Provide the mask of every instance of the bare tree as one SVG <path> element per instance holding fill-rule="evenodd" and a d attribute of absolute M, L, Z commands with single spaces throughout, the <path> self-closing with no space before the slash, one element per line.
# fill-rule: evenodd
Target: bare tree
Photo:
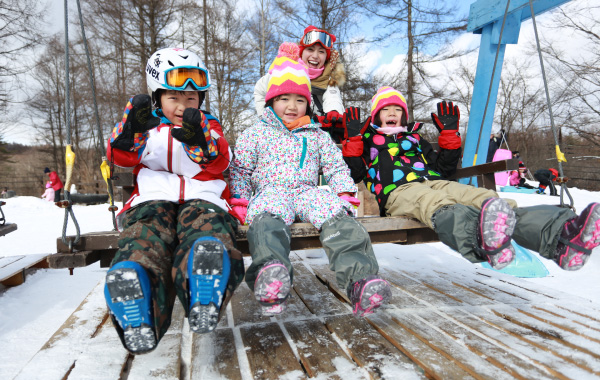
<path fill-rule="evenodd" d="M 598 129 L 600 118 L 600 5 L 590 2 L 576 2 L 567 7 L 558 8 L 553 19 L 552 28 L 560 29 L 565 34 L 575 41 L 582 39 L 585 41 L 585 50 L 573 53 L 565 51 L 568 46 L 562 46 L 556 42 L 546 42 L 543 51 L 548 69 L 548 76 L 554 89 L 553 98 L 561 100 L 556 102 L 553 114 L 558 116 L 558 121 L 563 129 L 574 133 L 597 148 L 600 148 L 600 136 Z"/>
<path fill-rule="evenodd" d="M 414 119 L 412 112 L 433 97 L 438 99 L 440 95 L 432 80 L 432 76 L 426 71 L 427 63 L 438 62 L 458 56 L 465 52 L 449 52 L 445 48 L 450 39 L 466 29 L 466 17 L 459 14 L 455 7 L 450 5 L 445 1 L 437 1 L 431 2 L 415 0 L 377 0 L 363 4 L 365 8 L 382 20 L 377 30 L 382 32 L 378 35 L 378 40 L 396 44 L 403 48 L 406 52 L 405 77 L 399 73 L 400 82 L 406 82 L 405 91 L 410 120 Z"/>
<path fill-rule="evenodd" d="M 273 0 L 255 0 L 256 10 L 250 17 L 246 24 L 248 33 L 250 34 L 249 42 L 252 47 L 256 51 L 259 69 L 257 79 L 265 75 L 272 60 L 276 53 L 281 40 L 280 36 L 276 31 L 276 24 L 277 16 Z"/>

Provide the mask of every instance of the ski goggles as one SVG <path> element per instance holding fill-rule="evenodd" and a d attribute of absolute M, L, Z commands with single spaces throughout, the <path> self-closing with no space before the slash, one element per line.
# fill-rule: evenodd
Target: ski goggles
<path fill-rule="evenodd" d="M 176 67 L 165 72 L 165 87 L 169 89 L 183 91 L 191 84 L 194 89 L 198 91 L 206 91 L 210 86 L 208 74 L 205 70 L 197 67 Z"/>
<path fill-rule="evenodd" d="M 301 46 L 310 46 L 318 42 L 322 44 L 326 49 L 331 49 L 333 43 L 332 39 L 330 35 L 322 31 L 313 30 L 308 32 L 301 38 L 300 43 Z"/>

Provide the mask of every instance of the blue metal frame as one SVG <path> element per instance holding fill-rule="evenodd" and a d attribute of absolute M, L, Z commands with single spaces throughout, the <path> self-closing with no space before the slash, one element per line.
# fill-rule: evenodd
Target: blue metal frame
<path fill-rule="evenodd" d="M 479 0 L 471 4 L 467 30 L 477 34 L 481 34 L 481 39 L 468 125 L 462 162 L 463 168 L 485 163 L 493 121 L 506 44 L 517 44 L 521 25 L 524 20 L 531 18 L 531 13 L 528 0 L 511 0 L 508 10 L 501 41 L 500 33 L 508 0 Z M 546 11 L 565 3 L 570 0 L 533 0 L 533 8 L 536 16 Z M 489 103 L 486 112 L 485 107 L 491 84 L 491 89 Z M 498 56 L 495 73 L 493 69 L 497 50 Z M 469 183 L 469 178 L 461 179 L 461 183 Z M 477 142 L 481 133 L 481 139 L 477 148 Z M 485 120 L 482 125 L 483 114 L 485 113 Z"/>

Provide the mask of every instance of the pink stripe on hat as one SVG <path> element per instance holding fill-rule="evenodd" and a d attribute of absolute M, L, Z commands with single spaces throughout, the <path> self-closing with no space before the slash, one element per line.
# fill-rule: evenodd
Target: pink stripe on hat
<path fill-rule="evenodd" d="M 381 109 L 387 106 L 392 105 L 398 105 L 402 107 L 407 118 L 408 118 L 408 111 L 405 98 L 401 93 L 393 88 L 388 86 L 385 86 L 380 88 L 377 92 L 372 98 L 371 117 L 374 118 Z"/>

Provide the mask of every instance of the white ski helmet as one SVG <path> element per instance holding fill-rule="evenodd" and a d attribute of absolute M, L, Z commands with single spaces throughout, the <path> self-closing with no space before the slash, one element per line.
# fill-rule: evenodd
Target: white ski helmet
<path fill-rule="evenodd" d="M 201 59 L 193 52 L 180 48 L 165 48 L 157 51 L 149 58 L 146 68 L 146 76 L 148 91 L 152 98 L 153 103 L 157 105 L 156 91 L 160 89 L 182 91 L 193 91 L 206 92 L 210 86 L 210 78 L 208 70 Z"/>

